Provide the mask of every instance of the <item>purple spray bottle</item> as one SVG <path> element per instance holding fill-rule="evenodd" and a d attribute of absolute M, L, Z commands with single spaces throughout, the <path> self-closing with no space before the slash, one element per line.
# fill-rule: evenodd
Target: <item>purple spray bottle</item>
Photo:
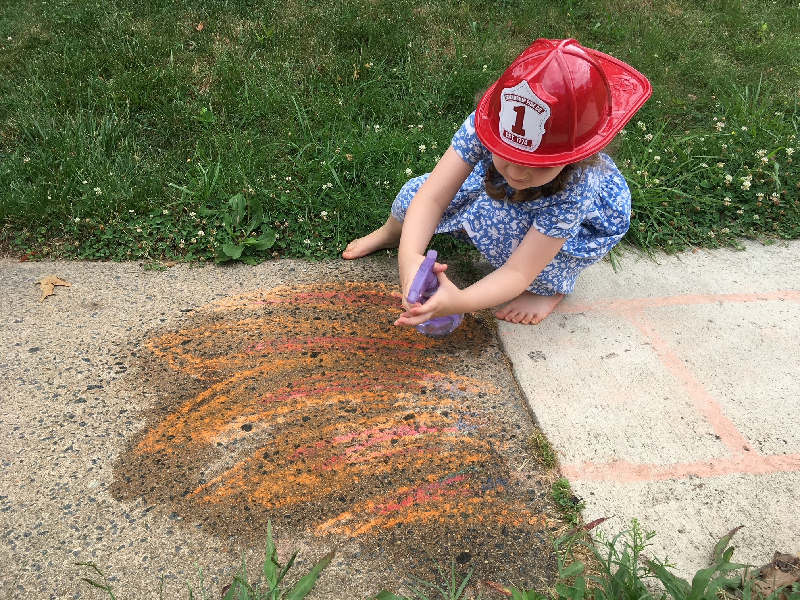
<path fill-rule="evenodd" d="M 408 302 L 412 305 L 417 302 L 424 303 L 438 291 L 439 284 L 438 279 L 433 269 L 438 253 L 434 250 L 429 250 L 412 283 L 407 298 Z M 454 314 L 443 317 L 437 317 L 416 326 L 417 331 L 432 337 L 440 338 L 452 333 L 463 321 L 463 314 Z"/>

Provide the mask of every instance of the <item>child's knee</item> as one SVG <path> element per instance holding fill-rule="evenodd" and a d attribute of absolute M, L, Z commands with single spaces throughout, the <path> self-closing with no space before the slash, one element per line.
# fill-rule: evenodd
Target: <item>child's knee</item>
<path fill-rule="evenodd" d="M 424 175 L 412 179 L 406 182 L 399 191 L 392 205 L 391 212 L 392 217 L 402 223 L 404 220 L 406 212 L 412 200 L 428 176 Z"/>

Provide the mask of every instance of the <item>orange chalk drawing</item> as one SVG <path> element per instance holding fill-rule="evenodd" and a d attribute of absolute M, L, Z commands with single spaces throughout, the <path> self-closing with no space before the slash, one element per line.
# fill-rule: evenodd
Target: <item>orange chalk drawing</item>
<path fill-rule="evenodd" d="M 514 443 L 488 406 L 501 392 L 492 383 L 462 370 L 459 355 L 480 353 L 492 340 L 489 328 L 473 319 L 444 341 L 428 338 L 411 329 L 392 326 L 401 302 L 392 288 L 377 284 L 335 283 L 312 286 L 284 287 L 226 298 L 197 310 L 184 328 L 152 337 L 146 344 L 153 358 L 192 389 L 147 427 L 122 462 L 129 466 L 116 489 L 146 496 L 151 491 L 136 475 L 142 468 L 163 478 L 162 487 L 177 488 L 167 495 L 185 511 L 202 513 L 247 510 L 250 517 L 258 513 L 274 519 L 283 515 L 316 536 L 361 537 L 411 524 L 428 529 L 475 524 L 485 528 L 522 527 L 534 532 L 545 526 L 544 516 L 512 471 L 504 454 Z"/>

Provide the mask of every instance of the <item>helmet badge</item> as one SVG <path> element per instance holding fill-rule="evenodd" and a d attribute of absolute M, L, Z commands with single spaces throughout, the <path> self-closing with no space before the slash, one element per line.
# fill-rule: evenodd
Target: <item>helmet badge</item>
<path fill-rule="evenodd" d="M 550 116 L 550 107 L 533 92 L 527 81 L 523 80 L 514 87 L 503 89 L 501 93 L 501 104 L 499 118 L 499 136 L 508 144 L 524 151 L 533 152 L 538 148 L 545 132 L 545 124 Z"/>

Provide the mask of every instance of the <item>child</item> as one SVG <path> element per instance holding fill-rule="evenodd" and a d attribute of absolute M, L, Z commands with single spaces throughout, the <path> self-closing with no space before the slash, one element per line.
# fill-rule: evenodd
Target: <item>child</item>
<path fill-rule="evenodd" d="M 630 189 L 610 158 L 598 152 L 607 145 L 651 95 L 651 87 L 646 78 L 628 65 L 608 55 L 580 46 L 575 40 L 538 40 L 521 54 L 487 92 L 453 138 L 452 143 L 431 173 L 411 180 L 398 193 L 386 223 L 377 230 L 350 243 L 342 255 L 349 260 L 381 249 L 396 247 L 405 309 L 395 325 L 415 325 L 436 317 L 469 312 L 504 304 L 494 315 L 511 323 L 539 324 L 573 288 L 577 274 L 600 259 L 623 237 L 629 226 L 631 206 Z M 471 241 L 496 270 L 469 287 L 459 290 L 446 276 L 444 263 L 434 267 L 440 282 L 439 291 L 424 304 L 410 305 L 405 299 L 433 234 L 447 232 Z"/>

